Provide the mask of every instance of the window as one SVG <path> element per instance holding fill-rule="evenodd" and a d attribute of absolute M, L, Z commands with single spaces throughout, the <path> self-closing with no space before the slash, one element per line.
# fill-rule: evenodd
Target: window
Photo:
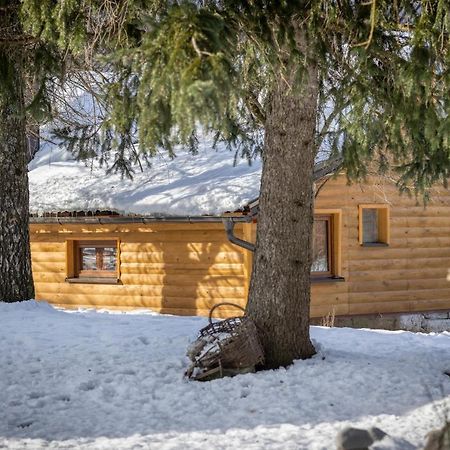
<path fill-rule="evenodd" d="M 100 283 L 117 282 L 118 276 L 118 242 L 115 240 L 76 240 L 72 241 L 67 241 L 67 281 L 72 282 L 96 282 Z"/>
<path fill-rule="evenodd" d="M 359 243 L 364 246 L 385 246 L 389 244 L 389 207 L 385 204 L 373 204 L 369 205 L 359 205 Z"/>
<path fill-rule="evenodd" d="M 314 217 L 313 236 L 313 252 L 311 272 L 313 279 L 340 279 L 341 264 L 340 260 L 341 210 L 317 210 Z"/>
<path fill-rule="evenodd" d="M 331 225 L 332 217 L 329 215 L 325 216 L 314 216 L 313 237 L 313 255 L 311 271 L 314 274 L 332 275 L 332 259 L 331 238 L 332 240 Z"/>

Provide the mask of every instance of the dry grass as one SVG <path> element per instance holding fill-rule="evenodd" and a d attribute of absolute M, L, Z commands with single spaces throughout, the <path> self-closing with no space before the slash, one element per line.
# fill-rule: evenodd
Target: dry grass
<path fill-rule="evenodd" d="M 335 308 L 333 307 L 332 309 L 326 316 L 322 317 L 321 322 L 321 326 L 330 327 L 334 327 L 335 319 Z"/>

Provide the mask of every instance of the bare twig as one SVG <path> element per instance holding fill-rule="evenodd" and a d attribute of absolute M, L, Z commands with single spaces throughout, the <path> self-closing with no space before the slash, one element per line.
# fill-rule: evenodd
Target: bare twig
<path fill-rule="evenodd" d="M 196 40 L 194 36 L 192 36 L 191 41 L 193 47 L 196 52 L 201 59 L 203 55 L 210 56 L 215 56 L 211 53 L 203 50 L 200 50 L 197 44 Z"/>

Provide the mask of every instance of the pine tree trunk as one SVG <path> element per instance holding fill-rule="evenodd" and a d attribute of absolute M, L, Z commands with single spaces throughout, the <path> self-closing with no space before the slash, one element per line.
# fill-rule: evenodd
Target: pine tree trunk
<path fill-rule="evenodd" d="M 29 235 L 29 207 L 28 174 L 27 166 L 28 160 L 28 154 L 24 108 L 23 59 L 24 49 L 16 42 L 20 36 L 15 33 L 15 42 L 8 42 L 3 39 L 0 43 L 0 63 L 3 67 L 0 76 L 2 76 L 0 98 L 0 301 L 14 302 L 34 298 L 34 290 L 31 266 Z M 6 36 L 2 31 L 17 27 L 17 8 L 11 7 L 4 9 L 0 16 L 0 38 Z"/>
<path fill-rule="evenodd" d="M 304 82 L 304 88 L 300 93 L 289 88 L 289 79 L 280 76 L 272 95 L 271 106 L 267 116 L 265 131 L 265 145 L 263 155 L 263 166 L 255 253 L 247 313 L 262 331 L 261 335 L 266 357 L 266 369 L 290 365 L 294 359 L 311 357 L 315 352 L 309 336 L 311 246 L 312 242 L 313 208 L 313 170 L 315 153 L 314 138 L 315 133 L 318 86 L 316 66 L 310 62 Z"/>

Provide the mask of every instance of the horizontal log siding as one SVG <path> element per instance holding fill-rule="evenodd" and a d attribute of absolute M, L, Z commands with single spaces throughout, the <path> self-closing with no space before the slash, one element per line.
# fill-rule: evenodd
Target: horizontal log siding
<path fill-rule="evenodd" d="M 345 278 L 345 282 L 312 285 L 312 295 L 311 316 L 321 317 L 334 310 L 336 315 L 371 314 L 424 311 L 444 309 L 450 310 L 450 282 L 447 278 L 450 273 L 450 192 L 443 188 L 437 188 L 433 191 L 431 201 L 425 208 L 417 203 L 416 199 L 400 195 L 393 184 L 384 184 L 383 179 L 373 177 L 367 184 L 356 184 L 348 185 L 344 175 L 328 181 L 320 191 L 315 204 L 316 209 L 335 208 L 342 208 L 342 274 Z M 386 247 L 362 247 L 358 241 L 358 204 L 388 203 L 390 207 L 390 245 Z"/>
<path fill-rule="evenodd" d="M 186 224 L 159 223 L 146 225 L 139 224 L 77 225 L 31 224 L 32 258 L 37 297 L 67 307 L 77 306 L 118 308 L 123 309 L 142 307 L 173 314 L 207 315 L 211 306 L 224 300 L 245 306 L 251 269 L 252 255 L 227 241 L 222 224 L 204 223 Z M 435 189 L 426 208 L 418 204 L 414 198 L 400 196 L 394 185 L 384 185 L 379 178 L 372 178 L 369 183 L 348 185 L 344 175 L 328 181 L 322 188 L 316 200 L 315 209 L 342 209 L 341 275 L 345 278 L 344 282 L 313 282 L 311 313 L 312 317 L 322 317 L 334 311 L 336 315 L 392 313 L 450 309 L 450 246 L 450 193 L 444 189 Z M 121 285 L 66 284 L 66 256 L 65 243 L 67 239 L 90 238 L 120 238 Z M 390 203 L 390 245 L 386 247 L 362 247 L 358 241 L 358 204 Z M 236 225 L 236 235 L 254 242 L 256 225 Z M 223 317 L 237 313 L 232 309 L 225 307 L 218 312 Z"/>
<path fill-rule="evenodd" d="M 137 224 L 79 225 L 31 224 L 31 241 L 33 269 L 36 291 L 36 297 L 64 307 L 105 307 L 115 309 L 149 308 L 162 313 L 190 315 L 206 315 L 215 303 L 223 301 L 245 305 L 248 275 L 248 256 L 245 251 L 229 243 L 222 224 L 200 223 L 190 224 L 159 223 L 146 225 Z M 120 284 L 114 285 L 82 284 L 71 284 L 66 282 L 66 239 L 98 239 L 103 238 L 120 239 Z M 224 307 L 217 312 L 219 316 L 228 316 L 237 312 L 231 308 Z M 242 237 L 246 225 L 236 225 L 236 234 Z"/>

